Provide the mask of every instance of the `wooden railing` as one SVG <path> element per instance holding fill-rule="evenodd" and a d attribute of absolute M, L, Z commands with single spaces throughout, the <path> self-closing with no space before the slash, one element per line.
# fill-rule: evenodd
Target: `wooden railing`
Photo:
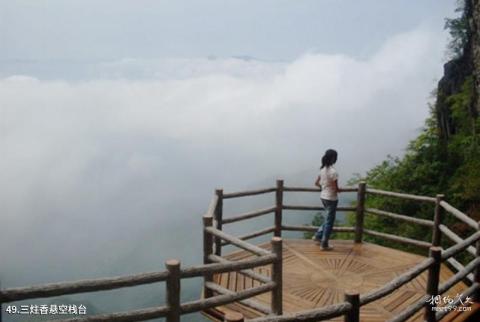
<path fill-rule="evenodd" d="M 181 315 L 195 312 L 208 311 L 216 307 L 238 302 L 266 315 L 249 321 L 253 322 L 320 321 L 344 315 L 346 322 L 360 321 L 360 307 L 385 297 L 428 270 L 428 276 L 425 297 L 410 306 L 389 322 L 405 321 L 425 307 L 425 321 L 438 321 L 448 314 L 448 310 L 437 312 L 432 308 L 435 304 L 425 301 L 429 297 L 442 294 L 461 281 L 469 281 L 470 287 L 451 305 L 457 305 L 459 301 L 465 301 L 466 297 L 473 296 L 478 300 L 480 293 L 480 231 L 478 223 L 443 200 L 444 196 L 427 197 L 368 188 L 363 182 L 356 187 L 341 188 L 346 192 L 357 192 L 356 206 L 338 207 L 338 211 L 350 211 L 355 213 L 355 227 L 334 227 L 334 231 L 352 233 L 355 243 L 362 243 L 364 234 L 429 249 L 429 256 L 417 265 L 383 286 L 366 294 L 350 291 L 345 293 L 343 302 L 316 309 L 283 315 L 282 282 L 282 231 L 316 231 L 318 227 L 310 226 L 287 225 L 283 222 L 284 210 L 314 211 L 323 210 L 324 207 L 284 204 L 284 194 L 290 192 L 321 192 L 318 188 L 284 186 L 283 180 L 277 180 L 276 187 L 225 194 L 222 189 L 217 189 L 203 219 L 203 265 L 182 268 L 179 260 L 174 259 L 165 261 L 166 270 L 127 276 L 38 285 L 32 287 L 10 288 L 0 290 L 0 304 L 30 299 L 108 290 L 161 282 L 165 282 L 166 298 L 165 305 L 150 308 L 55 321 L 141 321 L 164 317 L 169 322 L 180 322 Z M 367 195 L 377 195 L 434 204 L 433 220 L 421 219 L 377 209 L 364 207 Z M 364 228 L 365 214 L 386 217 L 432 228 L 432 238 L 430 242 L 379 232 Z M 223 213 L 224 199 L 261 195 L 275 192 L 275 205 L 263 209 L 224 218 Z M 274 222 L 272 226 L 239 237 L 223 232 L 223 225 L 256 218 L 267 214 L 274 214 Z M 215 283 L 213 275 L 227 272 L 238 272 L 260 282 L 259 286 L 235 292 Z M 180 298 L 182 279 L 203 277 L 203 298 L 193 301 L 181 303 Z M 463 239 L 442 223 L 445 212 L 451 214 L 474 230 L 470 237 Z M 252 259 L 231 261 L 221 256 L 222 248 L 227 245 L 233 245 L 255 255 Z M 457 270 L 456 274 L 440 285 L 439 271 L 442 262 L 447 262 Z M 247 240 L 272 233 L 271 252 L 246 241 Z M 453 257 L 465 251 L 474 256 L 472 260 L 464 266 Z M 268 307 L 252 298 L 265 292 L 271 292 L 271 302 Z M 270 276 L 261 275 L 252 269 L 272 264 Z M 245 321 L 240 314 L 228 314 L 220 318 L 232 322 Z M 453 241 L 453 245 L 445 250 L 440 247 L 443 235 Z"/>

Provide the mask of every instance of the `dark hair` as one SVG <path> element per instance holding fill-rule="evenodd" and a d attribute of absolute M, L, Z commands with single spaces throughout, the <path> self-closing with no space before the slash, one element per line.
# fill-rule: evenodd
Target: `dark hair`
<path fill-rule="evenodd" d="M 323 167 L 328 167 L 334 164 L 337 160 L 337 153 L 336 151 L 332 149 L 328 149 L 325 153 L 325 154 L 322 158 L 322 165 L 320 169 L 325 168 Z"/>

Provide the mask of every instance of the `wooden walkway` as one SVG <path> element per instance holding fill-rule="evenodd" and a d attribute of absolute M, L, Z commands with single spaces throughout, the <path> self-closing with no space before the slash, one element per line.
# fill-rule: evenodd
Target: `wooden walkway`
<path fill-rule="evenodd" d="M 344 291 L 348 289 L 356 289 L 362 294 L 381 287 L 410 268 L 422 261 L 424 257 L 369 243 L 355 244 L 351 241 L 343 240 L 332 240 L 333 251 L 323 252 L 312 240 L 288 240 L 283 241 L 283 304 L 285 314 L 303 310 L 321 307 L 343 301 Z M 389 296 L 365 306 L 361 308 L 361 321 L 384 321 L 395 316 L 404 309 L 424 296 L 426 287 L 427 271 Z M 237 272 L 232 272 L 214 275 L 214 281 L 224 287 L 234 291 L 240 291 L 261 284 Z M 218 309 L 224 312 L 231 310 L 241 312 L 247 319 L 263 315 L 258 312 L 239 304 L 234 303 Z M 231 260 L 239 260 L 251 257 L 250 253 L 241 251 L 223 256 Z M 446 293 L 453 297 L 461 293 L 466 287 L 463 283 L 459 283 Z M 442 265 L 440 278 L 443 282 L 454 275 L 446 266 Z M 257 296 L 256 300 L 267 306 L 270 306 L 270 293 Z M 270 267 L 262 267 L 254 270 L 259 273 L 270 276 Z M 408 321 L 422 321 L 423 309 Z M 269 249 L 271 244 L 262 244 L 262 248 Z M 344 321 L 342 317 L 330 321 Z"/>

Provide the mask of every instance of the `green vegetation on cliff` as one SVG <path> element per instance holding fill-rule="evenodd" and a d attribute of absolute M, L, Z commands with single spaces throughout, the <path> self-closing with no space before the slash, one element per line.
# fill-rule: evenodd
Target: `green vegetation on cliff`
<path fill-rule="evenodd" d="M 351 181 L 366 180 L 368 185 L 381 189 L 431 196 L 438 194 L 444 194 L 447 201 L 468 214 L 476 220 L 480 220 L 480 153 L 479 138 L 480 122 L 477 116 L 475 85 L 475 73 L 472 60 L 474 51 L 471 47 L 475 45 L 470 39 L 471 35 L 467 22 L 469 19 L 468 2 L 460 7 L 461 17 L 447 20 L 446 26 L 452 36 L 450 48 L 454 57 L 445 67 L 445 74 L 437 89 L 436 102 L 430 107 L 431 115 L 426 121 L 421 134 L 409 144 L 406 153 L 402 158 L 390 157 L 372 169 L 363 177 Z M 433 219 L 433 206 L 383 197 L 368 197 L 367 206 L 421 218 Z M 380 231 L 392 233 L 427 241 L 431 240 L 431 231 L 427 228 L 375 216 L 367 216 L 365 226 Z M 446 217 L 447 223 L 453 226 L 457 233 L 464 235 L 468 231 L 467 227 L 451 218 Z M 374 241 L 392 246 L 397 243 Z"/>
<path fill-rule="evenodd" d="M 449 48 L 452 60 L 445 64 L 445 73 L 438 85 L 435 103 L 430 105 L 430 114 L 420 135 L 408 145 L 405 155 L 401 158 L 390 156 L 363 176 L 351 180 L 352 184 L 364 179 L 370 187 L 413 194 L 433 196 L 437 194 L 444 194 L 447 201 L 476 220 L 480 220 L 480 152 L 479 139 L 480 121 L 478 117 L 478 95 L 475 91 L 475 66 L 474 61 L 478 43 L 472 40 L 472 33 L 468 21 L 472 21 L 473 1 L 459 2 L 460 17 L 446 20 L 446 26 L 449 30 L 452 38 Z M 365 219 L 365 227 L 374 230 L 431 242 L 431 229 L 417 225 L 379 216 L 367 215 Z M 432 219 L 434 210 L 431 204 L 412 202 L 389 197 L 367 196 L 367 207 L 375 208 L 415 217 Z M 447 215 L 445 222 L 463 237 L 470 232 L 467 226 Z M 419 249 L 365 235 L 366 240 L 391 247 L 405 249 L 415 252 Z M 354 224 L 354 219 L 352 214 L 349 219 L 349 225 Z"/>

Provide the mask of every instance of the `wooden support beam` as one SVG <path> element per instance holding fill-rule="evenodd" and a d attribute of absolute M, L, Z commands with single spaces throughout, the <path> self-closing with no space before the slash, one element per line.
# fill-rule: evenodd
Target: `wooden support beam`
<path fill-rule="evenodd" d="M 180 265 L 180 261 L 173 259 L 166 261 L 165 265 L 169 273 L 166 283 L 166 297 L 167 307 L 169 308 L 169 312 L 166 319 L 167 322 L 180 322 Z"/>
<path fill-rule="evenodd" d="M 271 241 L 272 249 L 273 253 L 276 255 L 276 259 L 272 265 L 272 273 L 271 277 L 276 286 L 272 291 L 271 298 L 271 309 L 273 314 L 278 315 L 283 315 L 283 294 L 282 290 L 283 286 L 283 269 L 282 239 L 279 237 L 273 237 Z"/>
<path fill-rule="evenodd" d="M 442 223 L 443 212 L 441 207 L 440 204 L 444 197 L 444 195 L 438 194 L 436 197 L 434 215 L 434 222 L 432 238 L 432 246 L 440 246 L 441 240 L 441 233 L 440 226 Z"/>
<path fill-rule="evenodd" d="M 366 183 L 362 181 L 362 182 L 359 183 L 358 188 L 357 197 L 356 216 L 355 233 L 355 237 L 354 239 L 355 243 L 361 243 L 363 238 L 364 222 L 365 199 L 366 189 Z"/>
<path fill-rule="evenodd" d="M 345 302 L 350 303 L 352 306 L 351 310 L 345 314 L 344 322 L 359 322 L 360 320 L 360 308 L 359 291 L 347 290 L 344 295 Z"/>
<path fill-rule="evenodd" d="M 204 265 L 211 263 L 209 257 L 213 252 L 213 236 L 208 232 L 206 228 L 212 227 L 213 223 L 213 217 L 206 214 L 203 218 L 203 261 Z M 208 298 L 212 296 L 211 290 L 205 287 L 206 283 L 213 282 L 213 274 L 206 274 L 204 277 L 204 298 Z"/>
<path fill-rule="evenodd" d="M 4 321 L 3 320 L 2 318 L 4 310 L 3 312 L 4 307 L 3 309 L 3 303 L 4 302 L 0 301 L 0 322 Z M 2 285 L 0 280 L 0 282 L 0 290 L 1 292 L 1 287 Z"/>
<path fill-rule="evenodd" d="M 218 195 L 216 194 L 214 194 L 208 208 L 206 215 L 211 216 L 213 217 L 214 215 L 215 210 L 217 206 L 218 200 Z"/>
<path fill-rule="evenodd" d="M 276 185 L 276 199 L 275 220 L 275 229 L 274 236 L 279 237 L 281 237 L 282 233 L 282 220 L 283 198 L 283 193 L 284 181 L 282 180 L 277 180 Z"/>
<path fill-rule="evenodd" d="M 221 231 L 222 230 L 223 216 L 223 189 L 216 189 L 216 191 L 215 192 L 218 198 L 216 207 L 214 213 L 215 224 L 215 228 Z M 215 253 L 217 256 L 221 256 L 221 250 L 222 246 L 221 244 L 221 240 L 219 237 L 215 237 Z"/>
<path fill-rule="evenodd" d="M 426 304 L 424 318 L 428 322 L 435 322 L 437 321 L 434 308 L 436 306 L 434 298 L 439 294 L 439 287 L 440 269 L 442 260 L 441 255 L 442 251 L 440 247 L 432 246 L 429 251 L 429 257 L 433 260 L 433 264 L 429 267 L 428 272 L 427 284 L 426 288 L 426 294 L 427 300 L 432 300 Z"/>

